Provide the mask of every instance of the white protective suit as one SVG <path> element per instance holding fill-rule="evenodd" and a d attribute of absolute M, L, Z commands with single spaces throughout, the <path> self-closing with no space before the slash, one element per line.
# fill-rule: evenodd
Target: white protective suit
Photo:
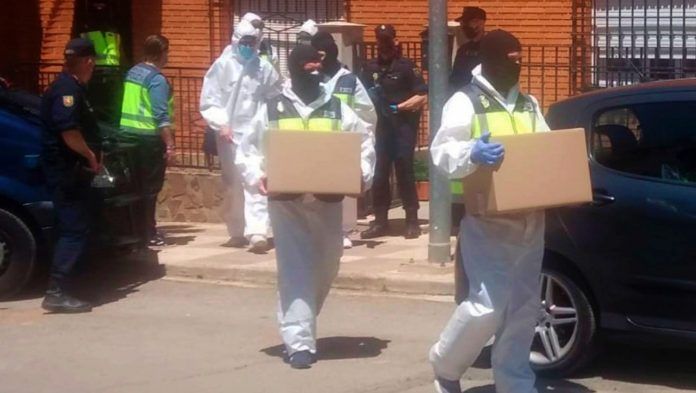
<path fill-rule="evenodd" d="M 316 319 L 329 292 L 332 282 L 337 274 L 342 253 L 341 204 L 320 201 L 308 194 L 295 200 L 285 201 L 270 200 L 269 211 L 274 234 L 278 272 L 279 307 L 278 314 L 281 335 L 289 355 L 302 350 L 316 351 Z M 267 110 L 261 110 L 255 121 L 254 133 L 246 134 L 236 161 L 248 184 L 258 185 L 264 175 L 263 137 L 269 126 Z M 363 123 L 348 106 L 342 103 L 342 131 L 347 132 L 357 132 L 362 134 L 361 166 L 363 183 L 369 188 L 373 179 L 375 161 L 374 138 L 368 132 Z M 292 101 L 301 117 L 306 120 L 312 112 L 330 100 L 332 96 L 323 89 L 320 98 L 308 105 L 304 104 L 290 88 L 286 87 L 282 93 Z"/>
<path fill-rule="evenodd" d="M 272 46 L 269 39 L 264 35 L 263 31 L 260 31 L 258 36 L 259 44 L 260 45 L 262 41 L 266 41 L 265 43 L 268 47 L 270 51 L 271 55 L 269 59 L 267 59 L 273 66 L 278 73 L 280 73 L 279 66 L 279 60 L 278 53 L 275 47 Z M 264 21 L 260 16 L 252 12 L 248 12 L 242 16 L 241 20 L 246 21 L 250 23 L 254 21 Z"/>
<path fill-rule="evenodd" d="M 228 126 L 233 132 L 234 144 L 217 137 L 217 149 L 221 164 L 224 184 L 226 189 L 225 202 L 223 208 L 223 215 L 230 237 L 260 235 L 267 236 L 269 231 L 269 221 L 267 207 L 267 198 L 259 193 L 257 187 L 245 185 L 234 163 L 238 145 L 245 134 L 252 130 L 251 120 L 261 107 L 264 100 L 279 93 L 280 89 L 279 76 L 270 64 L 255 57 L 247 62 L 239 56 L 237 48 L 239 40 L 244 36 L 258 36 L 259 32 L 250 23 L 242 21 L 236 26 L 231 45 L 213 64 L 205 76 L 200 97 L 200 111 L 209 126 L 216 131 Z"/>
<path fill-rule="evenodd" d="M 468 299 L 460 304 L 430 352 L 430 359 L 436 375 L 447 380 L 458 381 L 475 360 L 488 341 L 495 336 L 492 354 L 493 371 L 497 393 L 535 393 L 535 377 L 530 367 L 529 359 L 536 318 L 540 305 L 539 279 L 544 248 L 544 211 L 490 217 L 464 216 L 460 228 L 460 238 L 462 258 L 470 286 Z M 463 178 L 476 170 L 477 166 L 470 159 L 475 140 L 471 138 L 471 125 L 475 113 L 472 103 L 464 93 L 458 92 L 444 106 L 441 126 L 431 145 L 431 154 L 435 164 L 453 179 Z M 481 65 L 473 70 L 473 82 L 489 93 L 509 111 L 513 111 L 519 92 L 519 86 L 514 87 L 505 98 L 481 75 Z M 549 130 L 536 100 L 532 98 L 537 109 L 536 132 Z"/>
<path fill-rule="evenodd" d="M 364 123 L 369 133 L 374 136 L 374 132 L 377 120 L 377 116 L 375 108 L 364 86 L 358 78 L 354 98 L 354 102 L 352 109 L 356 114 Z M 357 228 L 357 199 L 352 197 L 346 197 L 343 202 L 343 231 L 346 236 Z M 329 92 L 335 92 L 336 88 L 336 84 L 341 77 L 352 73 L 347 69 L 342 67 L 334 76 L 324 83 L 325 90 Z"/>

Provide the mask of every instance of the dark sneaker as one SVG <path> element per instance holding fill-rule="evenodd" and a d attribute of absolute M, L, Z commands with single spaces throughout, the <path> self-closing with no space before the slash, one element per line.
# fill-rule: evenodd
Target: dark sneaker
<path fill-rule="evenodd" d="M 315 356 L 307 350 L 297 352 L 290 356 L 289 361 L 290 366 L 295 369 L 306 369 L 310 368 L 312 364 L 316 362 Z"/>
<path fill-rule="evenodd" d="M 434 383 L 435 385 L 435 389 L 437 393 L 462 393 L 461 386 L 459 381 L 452 381 L 448 380 L 438 377 L 437 376 Z"/>
<path fill-rule="evenodd" d="M 42 308 L 47 311 L 54 313 L 81 313 L 90 312 L 93 306 L 89 303 L 70 296 L 63 292 L 57 293 L 47 293 L 42 303 Z"/>
<path fill-rule="evenodd" d="M 404 236 L 407 239 L 416 239 L 420 237 L 421 233 L 420 225 L 416 222 L 407 222 L 406 224 Z"/>
<path fill-rule="evenodd" d="M 154 247 L 160 247 L 166 245 L 165 240 L 163 235 L 159 233 L 157 233 L 149 240 L 148 245 Z"/>
<path fill-rule="evenodd" d="M 366 240 L 386 236 L 388 233 L 389 228 L 388 224 L 380 223 L 373 221 L 368 229 L 364 231 L 360 234 L 361 239 Z"/>
<path fill-rule="evenodd" d="M 222 243 L 222 247 L 235 248 L 242 248 L 246 247 L 249 243 L 249 242 L 246 237 L 231 237 L 228 241 L 223 244 Z"/>

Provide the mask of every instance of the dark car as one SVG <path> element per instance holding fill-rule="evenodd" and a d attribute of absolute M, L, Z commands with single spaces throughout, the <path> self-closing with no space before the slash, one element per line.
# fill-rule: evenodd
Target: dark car
<path fill-rule="evenodd" d="M 48 259 L 52 243 L 54 219 L 53 207 L 40 169 L 41 135 L 43 125 L 39 117 L 39 97 L 25 92 L 0 89 L 0 299 L 16 293 L 28 283 L 40 262 Z M 130 169 L 132 165 L 131 146 L 118 143 L 114 136 L 115 130 L 105 124 L 100 124 L 105 145 L 104 164 L 112 173 L 115 179 L 114 187 L 100 189 L 95 202 L 99 205 L 96 220 L 99 230 L 95 232 L 92 244 L 102 247 L 141 245 L 144 238 L 144 228 L 134 211 L 141 198 L 137 180 L 132 178 Z"/>
<path fill-rule="evenodd" d="M 532 366 L 543 375 L 568 375 L 591 360 L 596 351 L 599 338 L 606 333 L 634 334 L 660 340 L 675 338 L 681 343 L 696 343 L 696 79 L 685 80 L 654 82 L 627 87 L 607 89 L 585 94 L 556 103 L 549 109 L 547 120 L 552 129 L 582 127 L 586 130 L 594 203 L 582 206 L 554 209 L 547 211 L 546 252 L 543 267 L 540 310 L 531 357 Z M 465 289 L 462 270 L 458 269 L 458 303 L 462 300 Z"/>

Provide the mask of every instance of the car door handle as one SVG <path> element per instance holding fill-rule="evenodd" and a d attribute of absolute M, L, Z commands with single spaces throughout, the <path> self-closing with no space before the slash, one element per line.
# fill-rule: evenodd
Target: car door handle
<path fill-rule="evenodd" d="M 611 204 L 615 202 L 616 198 L 608 193 L 606 190 L 600 189 L 593 189 L 593 199 L 592 206 L 603 206 Z"/>

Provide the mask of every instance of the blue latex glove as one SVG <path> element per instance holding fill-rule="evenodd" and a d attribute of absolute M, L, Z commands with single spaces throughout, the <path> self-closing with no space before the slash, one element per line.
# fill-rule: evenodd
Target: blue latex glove
<path fill-rule="evenodd" d="M 491 136 L 490 132 L 486 132 L 480 139 L 476 141 L 471 153 L 471 160 L 474 164 L 493 166 L 499 164 L 502 160 L 504 156 L 504 148 L 502 144 L 489 142 Z"/>

